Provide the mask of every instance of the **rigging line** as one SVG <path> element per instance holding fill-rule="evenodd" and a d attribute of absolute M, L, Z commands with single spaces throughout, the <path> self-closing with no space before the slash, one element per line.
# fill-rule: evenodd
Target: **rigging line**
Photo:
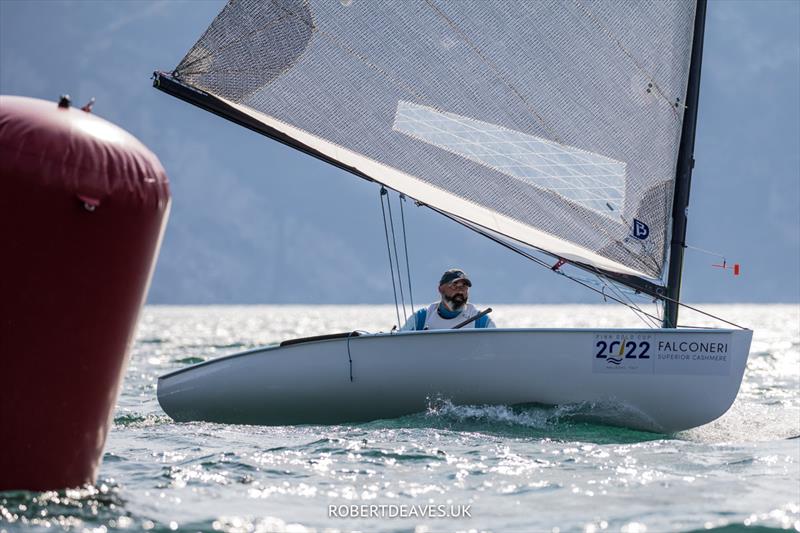
<path fill-rule="evenodd" d="M 477 227 L 469 225 L 448 214 L 433 207 L 428 206 L 433 210 L 454 221 L 488 238 L 493 241 L 547 269 L 552 270 L 550 265 L 537 257 L 518 248 L 488 233 Z M 556 273 L 565 277 L 599 294 L 604 297 L 612 300 L 623 305 L 628 306 L 626 302 L 612 295 L 607 294 L 585 282 L 571 276 L 560 270 L 555 270 Z M 654 319 L 656 318 L 643 311 L 642 313 Z"/>
<path fill-rule="evenodd" d="M 659 303 L 656 303 L 656 299 L 655 301 L 654 299 L 652 303 L 655 305 L 655 313 L 658 318 L 658 322 L 663 324 L 662 307 Z"/>
<path fill-rule="evenodd" d="M 652 84 L 653 88 L 668 104 L 675 118 L 681 118 L 676 108 L 676 104 L 667 97 L 655 79 L 642 65 L 632 52 L 630 52 L 618 38 L 586 7 L 581 2 L 581 0 L 573 0 L 576 5 L 612 40 L 613 40 L 619 49 L 631 60 L 638 70 L 644 74 Z"/>
<path fill-rule="evenodd" d="M 627 307 L 629 307 L 636 316 L 648 327 L 658 327 L 651 318 L 645 319 L 646 315 L 644 311 L 626 294 L 613 283 L 609 285 L 604 278 L 599 278 L 602 284 L 607 287 L 622 299 L 626 300 L 628 303 Z"/>
<path fill-rule="evenodd" d="M 601 295 L 605 298 L 611 299 L 611 300 L 626 306 L 630 308 L 630 305 L 624 301 L 619 299 L 614 296 L 607 294 L 595 288 L 590 285 L 564 273 L 565 272 L 557 271 L 556 273 L 561 275 Z M 651 314 L 644 311 L 640 311 L 642 315 L 644 315 L 654 320 L 657 318 Z"/>
<path fill-rule="evenodd" d="M 629 304 L 627 305 L 638 318 L 648 327 L 658 329 L 659 326 L 651 319 L 647 315 L 643 310 L 626 295 L 614 284 L 608 285 L 604 279 L 599 277 L 602 284 L 617 294 L 620 298 L 624 298 Z"/>
<path fill-rule="evenodd" d="M 710 317 L 743 330 L 749 330 L 749 329 L 734 323 L 712 314 L 701 310 L 692 306 L 676 300 L 674 300 L 665 296 L 664 299 L 676 302 L 678 305 L 694 311 L 703 315 Z"/>
<path fill-rule="evenodd" d="M 409 259 L 406 235 L 406 228 L 404 216 L 404 210 L 403 205 L 406 200 L 406 196 L 399 192 L 400 204 L 400 209 L 403 233 L 404 251 L 406 261 L 406 265 L 408 281 L 408 288 L 411 308 L 413 315 L 415 312 L 413 300 L 413 295 L 409 263 Z"/>
<path fill-rule="evenodd" d="M 612 283 L 611 287 L 619 296 L 629 302 L 634 310 L 641 314 L 640 318 L 646 317 L 649 325 L 657 329 L 660 328 L 660 323 L 658 323 L 648 317 L 647 316 L 641 306 L 633 300 L 633 298 L 616 284 Z"/>
<path fill-rule="evenodd" d="M 403 318 L 408 316 L 405 304 L 404 294 L 402 282 L 402 274 L 400 266 L 394 225 L 390 199 L 390 195 L 386 193 L 389 216 L 389 222 L 390 224 L 395 261 L 397 265 L 398 276 L 398 283 L 400 291 L 400 294 L 403 311 Z M 402 324 L 398 324 L 398 328 L 400 328 Z"/>
<path fill-rule="evenodd" d="M 348 333 L 346 342 L 347 344 L 347 349 L 349 364 L 349 377 L 351 382 L 353 382 L 353 364 L 350 347 L 350 341 L 351 337 L 360 335 L 358 331 L 352 331 Z"/>
<path fill-rule="evenodd" d="M 605 279 L 598 276 L 600 283 L 614 293 L 621 299 L 623 299 L 628 302 L 626 306 L 641 320 L 644 322 L 647 327 L 653 327 L 653 322 L 648 322 L 639 314 L 643 311 L 637 307 L 628 296 L 624 294 L 613 284 L 609 285 Z"/>
<path fill-rule="evenodd" d="M 397 293 L 394 278 L 394 274 L 393 263 L 389 241 L 388 229 L 386 222 L 386 214 L 383 201 L 383 196 L 388 196 L 387 190 L 382 186 L 380 190 L 379 197 L 382 211 L 388 255 L 389 256 L 390 270 L 392 281 L 392 285 L 397 318 L 398 328 L 402 327 L 400 323 L 400 316 L 397 298 Z"/>
<path fill-rule="evenodd" d="M 664 302 L 673 302 L 680 306 L 694 311 L 698 313 L 735 327 L 744 330 L 748 330 L 750 329 L 742 326 L 705 311 L 699 309 L 690 305 L 669 297 L 664 294 L 661 294 L 656 297 Z M 586 270 L 593 269 L 589 270 L 598 276 L 605 277 L 602 272 L 592 265 L 585 265 Z"/>
<path fill-rule="evenodd" d="M 432 0 L 425 0 L 428 6 L 454 30 L 461 38 L 473 51 L 495 74 L 499 80 L 509 88 L 537 119 L 545 130 L 551 135 L 554 141 L 560 144 L 564 144 L 560 138 L 546 123 L 543 118 L 533 107 L 521 93 L 507 80 L 503 76 L 500 71 L 465 33 L 442 10 L 433 4 Z"/>
<path fill-rule="evenodd" d="M 551 265 L 536 257 L 484 231 L 480 228 L 463 222 L 456 217 L 434 207 L 423 204 L 440 214 L 461 225 L 468 228 L 517 253 L 539 265 L 552 271 Z M 664 295 L 659 295 L 658 298 L 664 301 L 673 301 L 679 305 L 711 318 L 743 330 L 749 329 L 722 318 L 679 301 L 670 298 Z M 555 272 L 599 294 L 605 298 L 609 298 L 623 305 L 629 305 L 613 296 L 605 294 L 601 291 L 585 282 L 566 274 L 559 270 Z M 641 312 L 654 320 L 658 320 L 658 317 L 644 311 Z M 601 277 L 605 277 L 595 266 L 593 273 Z M 608 280 L 613 283 L 615 280 Z M 586 265 L 587 268 L 591 265 Z"/>
<path fill-rule="evenodd" d="M 710 255 L 715 256 L 719 258 L 725 259 L 725 256 L 716 252 L 715 252 L 701 248 L 683 244 L 684 248 L 696 251 Z"/>

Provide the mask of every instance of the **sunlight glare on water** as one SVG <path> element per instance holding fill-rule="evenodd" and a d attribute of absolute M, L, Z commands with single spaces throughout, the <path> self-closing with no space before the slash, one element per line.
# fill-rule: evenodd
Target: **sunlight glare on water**
<path fill-rule="evenodd" d="M 741 392 L 730 411 L 712 424 L 669 436 L 578 422 L 570 418 L 570 407 L 458 406 L 443 398 L 432 403 L 427 411 L 400 418 L 352 425 L 264 427 L 172 422 L 161 410 L 155 396 L 158 375 L 207 359 L 297 337 L 354 330 L 389 331 L 395 314 L 392 306 L 147 307 L 144 311 L 96 486 L 67 491 L 39 493 L 16 492 L 0 494 L 0 529 L 96 530 L 321 531 L 325 529 L 387 531 L 489 530 L 494 531 L 691 531 L 734 526 L 800 530 L 800 439 L 790 439 L 800 434 L 800 309 L 795 305 L 722 305 L 703 308 L 756 330 Z M 643 327 L 628 309 L 606 306 L 494 306 L 493 320 L 505 327 Z M 396 517 L 380 518 L 329 517 L 329 506 L 371 505 L 442 506 L 449 518 Z M 712 325 L 706 318 L 686 312 L 683 319 L 697 325 Z M 454 514 L 467 505 L 469 516 Z"/>

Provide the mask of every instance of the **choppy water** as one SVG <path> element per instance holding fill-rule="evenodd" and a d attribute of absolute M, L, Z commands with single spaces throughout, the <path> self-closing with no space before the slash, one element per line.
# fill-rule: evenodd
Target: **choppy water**
<path fill-rule="evenodd" d="M 718 421 L 694 430 L 667 436 L 576 422 L 565 416 L 563 409 L 439 405 L 425 412 L 402 418 L 354 425 L 262 427 L 173 422 L 160 410 L 156 398 L 156 376 L 195 361 L 290 338 L 352 329 L 385 330 L 393 322 L 393 306 L 150 307 L 145 310 L 96 486 L 64 492 L 0 494 L 0 529 L 105 530 L 305 531 L 312 530 L 415 531 L 656 531 L 800 529 L 800 439 L 789 439 L 800 434 L 800 308 L 796 306 L 706 306 L 718 314 L 756 330 L 748 367 L 739 397 L 731 410 Z M 497 323 L 511 327 L 641 327 L 627 309 L 604 306 L 497 306 L 494 316 Z M 337 506 L 336 515 L 346 514 L 350 505 L 371 505 L 385 516 L 426 512 L 452 515 L 444 518 L 394 517 L 357 519 L 329 516 L 329 505 Z M 683 317 L 698 325 L 705 322 L 698 317 Z"/>

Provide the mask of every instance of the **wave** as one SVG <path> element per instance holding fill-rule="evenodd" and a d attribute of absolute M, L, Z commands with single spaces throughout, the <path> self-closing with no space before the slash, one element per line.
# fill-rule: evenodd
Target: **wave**
<path fill-rule="evenodd" d="M 149 427 L 166 424 L 170 424 L 174 421 L 165 414 L 151 414 L 127 413 L 115 417 L 113 421 L 114 426 L 132 428 L 145 427 Z"/>
<path fill-rule="evenodd" d="M 797 437 L 800 432 L 800 413 L 796 407 L 789 407 L 777 405 L 766 405 L 749 401 L 737 400 L 726 414 L 711 423 L 679 433 L 678 437 L 685 440 L 708 443 L 733 442 L 760 442 L 784 440 Z"/>
<path fill-rule="evenodd" d="M 427 411 L 391 420 L 381 420 L 361 426 L 410 427 L 470 431 L 509 436 L 547 438 L 555 440 L 582 440 L 599 444 L 639 442 L 664 439 L 674 439 L 702 443 L 775 441 L 800 437 L 797 408 L 777 408 L 738 400 L 724 416 L 709 424 L 673 434 L 633 430 L 623 427 L 635 419 L 640 427 L 656 427 L 647 415 L 636 409 L 618 402 L 586 402 L 548 406 L 539 404 L 503 405 L 457 405 L 447 398 L 430 398 Z"/>
<path fill-rule="evenodd" d="M 608 425 L 615 418 L 620 416 L 620 405 L 586 404 L 575 404 L 556 406 L 547 406 L 538 404 L 506 405 L 456 405 L 448 398 L 434 398 L 429 400 L 427 411 L 394 419 L 382 420 L 358 425 L 367 429 L 388 428 L 425 428 L 463 432 L 472 432 L 507 437 L 593 442 L 600 444 L 641 442 L 662 439 L 664 435 Z M 626 416 L 636 416 L 629 411 Z"/>
<path fill-rule="evenodd" d="M 785 532 L 788 530 L 782 527 L 761 525 L 751 525 L 744 522 L 737 522 L 717 527 L 689 530 L 684 533 L 758 533 L 781 532 Z"/>

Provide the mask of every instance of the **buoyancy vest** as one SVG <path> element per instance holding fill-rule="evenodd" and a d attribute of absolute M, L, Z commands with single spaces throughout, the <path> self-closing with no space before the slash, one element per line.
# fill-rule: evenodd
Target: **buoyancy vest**
<path fill-rule="evenodd" d="M 418 330 L 431 329 L 450 329 L 462 322 L 478 314 L 479 310 L 473 305 L 468 302 L 462 312 L 450 319 L 443 318 L 438 312 L 439 302 L 435 302 L 424 308 L 417 311 L 415 316 L 416 322 L 414 329 Z M 466 328 L 486 328 L 489 323 L 489 318 L 487 314 L 463 327 Z"/>

